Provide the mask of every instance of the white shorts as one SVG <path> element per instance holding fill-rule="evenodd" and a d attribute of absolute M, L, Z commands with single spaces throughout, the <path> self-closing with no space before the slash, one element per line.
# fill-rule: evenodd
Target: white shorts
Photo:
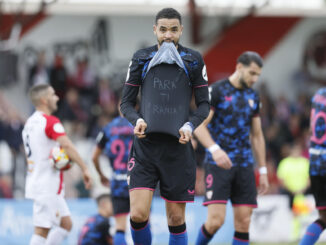
<path fill-rule="evenodd" d="M 69 209 L 65 200 L 62 195 L 45 195 L 34 199 L 33 210 L 33 223 L 35 227 L 51 228 L 53 226 L 59 226 L 62 217 L 69 216 L 71 215 Z"/>

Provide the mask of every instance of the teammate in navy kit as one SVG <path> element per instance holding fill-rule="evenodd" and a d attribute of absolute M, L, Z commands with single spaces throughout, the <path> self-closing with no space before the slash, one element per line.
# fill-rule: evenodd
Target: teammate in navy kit
<path fill-rule="evenodd" d="M 268 186 L 267 171 L 265 163 L 265 144 L 261 126 L 261 121 L 259 115 L 259 108 L 260 104 L 257 92 L 251 88 L 257 81 L 261 72 L 263 62 L 258 53 L 247 51 L 240 55 L 238 59 L 235 72 L 228 78 L 215 83 L 209 88 L 211 109 L 208 118 L 196 129 L 195 134 L 199 140 L 208 151 L 205 167 L 206 192 L 204 204 L 208 206 L 208 217 L 205 223 L 200 229 L 196 244 L 207 244 L 224 222 L 227 200 L 230 199 L 233 204 L 235 232 L 233 241 L 233 245 L 242 244 L 249 244 L 249 228 L 252 209 L 257 206 L 256 196 L 257 194 L 254 172 L 254 157 L 260 168 L 259 189 L 260 194 L 266 193 Z"/>
<path fill-rule="evenodd" d="M 311 187 L 319 214 L 319 218 L 311 224 L 309 225 L 305 234 L 300 243 L 300 245 L 310 245 L 316 243 L 321 233 L 325 230 L 326 226 L 326 133 L 326 88 L 322 88 L 317 91 L 312 100 L 311 118 L 310 126 L 312 134 L 310 138 L 310 147 L 309 151 L 310 159 L 310 173 Z"/>
<path fill-rule="evenodd" d="M 133 127 L 124 117 L 118 116 L 111 122 L 107 124 L 99 134 L 97 138 L 97 145 L 93 155 L 93 161 L 97 171 L 99 173 L 102 184 L 107 185 L 110 183 L 114 216 L 116 227 L 116 232 L 114 236 L 114 245 L 122 245 L 126 244 L 125 237 L 126 224 L 128 215 L 130 210 L 128 185 L 127 182 L 127 167 L 128 159 L 133 137 Z M 103 174 L 100 168 L 99 162 L 99 158 L 103 151 L 110 161 L 113 171 L 113 176 L 110 182 Z"/>
<path fill-rule="evenodd" d="M 157 38 L 158 44 L 151 47 L 139 50 L 135 53 L 130 64 L 124 89 L 120 108 L 123 114 L 134 126 L 134 140 L 128 165 L 128 177 L 130 196 L 131 233 L 135 244 L 151 244 L 151 234 L 148 222 L 153 194 L 156 185 L 160 181 L 160 194 L 166 201 L 166 210 L 170 235 L 170 244 L 187 244 L 187 237 L 185 219 L 185 203 L 194 201 L 195 173 L 196 164 L 193 150 L 190 141 L 193 129 L 197 127 L 207 116 L 209 111 L 207 77 L 205 65 L 201 56 L 198 52 L 184 47 L 179 44 L 179 39 L 182 33 L 183 28 L 180 14 L 173 8 L 164 8 L 157 14 L 154 29 L 154 34 Z M 190 99 L 194 92 L 197 109 L 192 117 L 189 116 Z M 140 112 L 136 111 L 134 107 L 140 87 L 141 93 Z"/>
<path fill-rule="evenodd" d="M 85 224 L 82 228 L 78 241 L 78 245 L 112 245 L 112 238 L 110 234 L 110 225 L 109 218 L 112 214 L 112 206 L 110 196 L 109 194 L 102 194 L 96 198 L 96 200 L 98 207 L 98 214 L 88 218 Z"/>

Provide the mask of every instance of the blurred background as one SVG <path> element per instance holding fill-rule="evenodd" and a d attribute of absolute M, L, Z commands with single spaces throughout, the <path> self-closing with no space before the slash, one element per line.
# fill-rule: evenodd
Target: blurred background
<path fill-rule="evenodd" d="M 27 90 L 35 84 L 50 83 L 60 98 L 59 108 L 56 114 L 64 124 L 66 130 L 86 162 L 92 167 L 91 157 L 95 142 L 95 138 L 100 129 L 117 115 L 117 99 L 123 85 L 131 57 L 136 50 L 157 43 L 152 31 L 156 12 L 165 7 L 174 7 L 182 14 L 184 29 L 180 44 L 201 51 L 207 67 L 209 84 L 231 74 L 234 70 L 237 57 L 245 50 L 252 50 L 261 54 L 265 62 L 260 80 L 256 87 L 259 91 L 262 104 L 261 115 L 267 148 L 267 160 L 270 189 L 268 196 L 259 197 L 259 208 L 255 210 L 251 227 L 251 237 L 254 242 L 272 242 L 276 243 L 297 241 L 306 227 L 317 215 L 312 197 L 309 193 L 309 181 L 299 179 L 295 181 L 308 183 L 299 190 L 291 190 L 285 182 L 290 177 L 278 170 L 282 160 L 295 156 L 293 162 L 302 157 L 308 159 L 310 102 L 313 92 L 326 84 L 326 0 L 320 0 L 109 0 L 0 0 L 0 199 L 0 239 L 6 244 L 25 244 L 32 233 L 31 203 L 24 200 L 24 190 L 26 165 L 20 132 L 27 118 L 34 110 L 27 97 Z M 66 244 L 75 244 L 80 226 L 88 215 L 97 211 L 92 199 L 103 189 L 94 170 L 95 188 L 89 192 L 84 189 L 78 167 L 65 173 L 66 196 L 73 212 L 74 230 Z M 206 214 L 206 209 L 200 206 L 204 190 L 203 167 L 204 149 L 194 141 L 197 154 L 197 166 L 196 203 L 188 206 L 187 222 L 194 230 L 194 237 Z M 162 227 L 161 221 L 164 217 L 164 206 L 159 197 L 154 200 L 153 220 L 157 220 L 157 228 L 153 224 L 155 244 L 164 244 L 168 234 L 167 227 Z M 224 235 L 219 234 L 214 237 L 215 243 L 231 241 L 233 233 L 231 212 L 228 212 Z M 110 176 L 111 171 L 107 160 L 104 156 L 101 162 L 106 174 Z M 296 201 L 290 206 L 291 197 Z M 195 242 L 191 236 L 189 242 Z M 325 234 L 322 240 L 326 241 Z"/>

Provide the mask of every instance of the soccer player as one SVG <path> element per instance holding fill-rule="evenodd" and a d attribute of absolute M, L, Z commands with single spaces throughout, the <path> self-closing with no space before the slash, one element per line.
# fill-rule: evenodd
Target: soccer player
<path fill-rule="evenodd" d="M 91 178 L 87 166 L 81 158 L 74 146 L 66 134 L 62 124 L 59 119 L 51 115 L 57 108 L 58 97 L 51 86 L 43 84 L 33 86 L 30 90 L 30 98 L 36 110 L 28 119 L 24 127 L 22 134 L 28 166 L 28 170 L 26 179 L 25 194 L 26 198 L 33 200 L 33 215 L 34 233 L 30 241 L 30 245 L 55 244 L 61 244 L 70 231 L 72 226 L 72 222 L 69 209 L 64 198 L 64 193 L 63 172 L 54 168 L 50 161 L 50 154 L 53 147 L 59 145 L 63 148 L 71 160 L 81 168 L 85 186 L 88 190 L 91 185 Z M 47 236 L 51 228 L 55 229 Z"/>
<path fill-rule="evenodd" d="M 192 132 L 207 116 L 209 111 L 207 78 L 205 65 L 201 56 L 198 52 L 182 46 L 179 43 L 183 28 L 180 15 L 174 8 L 165 8 L 157 13 L 153 30 L 159 44 L 137 51 L 132 58 L 123 91 L 122 101 L 120 107 L 123 114 L 134 126 L 134 135 L 135 135 L 128 165 L 128 179 L 130 199 L 130 220 L 132 237 L 135 244 L 151 244 L 151 234 L 148 222 L 153 194 L 156 184 L 160 182 L 160 195 L 166 202 L 166 212 L 168 225 L 170 233 L 169 244 L 187 244 L 187 236 L 185 220 L 185 208 L 187 202 L 193 202 L 194 196 L 196 164 L 193 149 L 190 142 Z M 194 92 L 197 108 L 192 117 L 189 116 L 190 100 Z M 134 109 L 138 92 L 141 86 L 140 112 Z"/>
<path fill-rule="evenodd" d="M 232 245 L 249 244 L 249 228 L 252 211 L 257 205 L 256 197 L 257 193 L 254 172 L 254 162 L 253 153 L 259 166 L 260 177 L 259 178 L 259 194 L 267 193 L 268 187 L 267 171 L 265 160 L 265 144 L 261 126 L 261 121 L 259 115 L 260 104 L 258 94 L 251 87 L 257 82 L 260 75 L 263 64 L 262 59 L 258 53 L 247 51 L 240 55 L 237 61 L 235 72 L 229 77 L 225 79 L 215 83 L 209 88 L 211 109 L 208 118 L 195 130 L 195 135 L 207 150 L 207 161 L 205 165 L 206 194 L 203 205 L 208 206 L 208 216 L 206 221 L 200 229 L 197 239 L 196 244 L 207 244 L 211 240 L 213 236 L 223 224 L 225 218 L 227 201 L 230 199 L 233 206 L 235 231 Z"/>
<path fill-rule="evenodd" d="M 133 128 L 126 118 L 119 116 L 112 120 L 112 122 L 108 123 L 98 135 L 96 140 L 97 144 L 92 158 L 96 169 L 100 176 L 100 179 L 103 185 L 108 185 L 110 183 L 113 208 L 116 227 L 116 232 L 114 236 L 114 245 L 126 245 L 125 234 L 127 219 L 127 217 L 130 211 L 130 207 L 129 194 L 127 180 L 127 167 L 128 159 L 133 137 Z M 109 159 L 113 172 L 113 176 L 111 182 L 105 176 L 100 169 L 99 158 L 103 151 Z"/>
<path fill-rule="evenodd" d="M 100 194 L 96 199 L 98 207 L 98 214 L 95 215 L 89 218 L 86 223 L 82 228 L 78 241 L 78 245 L 111 245 L 113 244 L 112 240 L 112 236 L 110 234 L 110 225 L 109 218 L 112 214 L 112 206 L 111 199 L 109 194 Z"/>
<path fill-rule="evenodd" d="M 309 172 L 311 184 L 311 189 L 314 196 L 317 208 L 319 212 L 319 218 L 311 224 L 308 227 L 305 234 L 301 240 L 300 245 L 310 245 L 315 244 L 319 237 L 321 233 L 325 230 L 326 226 L 326 140 L 325 136 L 326 128 L 326 88 L 320 88 L 312 98 L 312 105 L 310 121 L 310 126 L 312 134 L 310 138 L 310 150 L 309 148 L 310 167 Z"/>

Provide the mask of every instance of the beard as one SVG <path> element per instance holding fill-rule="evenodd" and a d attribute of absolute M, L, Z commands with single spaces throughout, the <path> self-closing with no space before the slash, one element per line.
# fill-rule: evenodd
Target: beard
<path fill-rule="evenodd" d="M 241 85 L 243 89 L 247 89 L 251 87 L 249 86 L 248 85 L 244 80 L 243 78 L 240 78 L 240 85 Z"/>

